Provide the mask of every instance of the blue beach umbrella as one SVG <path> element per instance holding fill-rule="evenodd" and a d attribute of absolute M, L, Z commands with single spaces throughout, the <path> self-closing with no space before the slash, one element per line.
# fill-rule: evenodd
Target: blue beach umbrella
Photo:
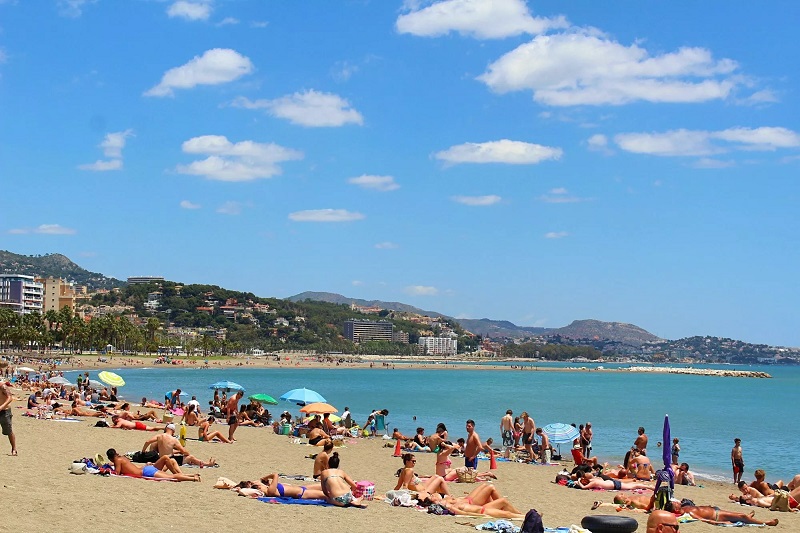
<path fill-rule="evenodd" d="M 326 399 L 316 392 L 312 390 L 304 388 L 294 389 L 287 392 L 280 397 L 280 400 L 291 402 L 300 405 L 304 405 L 317 402 L 326 403 Z"/>
<path fill-rule="evenodd" d="M 561 443 L 572 443 L 579 435 L 579 430 L 570 424 L 560 423 L 554 423 L 546 425 L 542 428 L 544 433 L 546 434 L 552 443 L 560 444 Z"/>
<path fill-rule="evenodd" d="M 165 397 L 170 397 L 172 396 L 174 391 L 169 391 L 165 392 Z M 184 397 L 190 395 L 186 392 L 182 391 L 180 394 L 180 396 Z"/>
<path fill-rule="evenodd" d="M 225 380 L 227 381 L 220 381 L 210 385 L 209 389 L 219 390 L 223 390 L 229 392 L 233 390 L 240 391 L 245 391 L 244 387 L 234 382 Z"/>

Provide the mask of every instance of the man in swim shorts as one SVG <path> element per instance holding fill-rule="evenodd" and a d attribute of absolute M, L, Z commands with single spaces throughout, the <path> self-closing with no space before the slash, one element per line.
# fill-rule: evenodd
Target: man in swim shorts
<path fill-rule="evenodd" d="M 534 435 L 536 430 L 536 425 L 534 421 L 525 410 L 521 415 L 523 419 L 522 439 L 522 443 L 529 456 L 529 460 L 533 460 L 536 459 L 536 455 L 533 450 L 532 444 Z"/>
<path fill-rule="evenodd" d="M 672 502 L 673 508 L 673 512 L 677 515 L 684 514 L 688 514 L 693 518 L 710 524 L 719 525 L 725 525 L 740 522 L 746 524 L 764 525 L 773 526 L 779 524 L 777 519 L 765 522 L 756 519 L 747 514 L 722 510 L 718 507 L 714 506 L 695 506 L 689 505 L 681 506 L 680 502 Z"/>
<path fill-rule="evenodd" d="M 117 415 L 112 415 L 112 428 L 118 428 L 131 430 L 152 431 L 158 431 L 161 429 L 157 427 L 149 427 L 142 422 L 138 421 L 132 421 L 126 420 Z"/>
<path fill-rule="evenodd" d="M 734 484 L 738 484 L 742 479 L 745 464 L 743 460 L 743 455 L 740 438 L 734 438 L 734 446 L 731 451 L 731 457 L 733 473 L 733 480 Z"/>
<path fill-rule="evenodd" d="M 243 396 L 243 391 L 240 390 L 227 401 L 226 406 L 226 416 L 228 417 L 229 431 L 228 440 L 233 441 L 237 440 L 233 436 L 235 431 L 238 426 L 238 402 Z"/>
<path fill-rule="evenodd" d="M 186 464 L 203 467 L 210 467 L 218 465 L 212 456 L 208 462 L 204 462 L 192 455 L 185 447 L 180 444 L 179 439 L 175 437 L 175 425 L 172 422 L 165 427 L 164 432 L 146 441 L 141 449 L 143 454 L 149 449 L 157 450 L 159 458 L 166 456 L 176 461 L 179 466 Z"/>
<path fill-rule="evenodd" d="M 679 525 L 676 516 L 668 511 L 658 510 L 653 510 L 648 518 L 646 533 L 664 533 L 668 531 L 668 533 L 677 533 L 679 530 Z"/>
<path fill-rule="evenodd" d="M 201 481 L 199 474 L 191 475 L 182 474 L 175 461 L 166 456 L 161 457 L 156 463 L 139 467 L 123 455 L 117 454 L 116 450 L 112 448 L 107 450 L 106 454 L 109 461 L 113 463 L 115 471 L 118 475 L 126 475 L 136 477 L 142 477 L 156 479 L 171 479 L 177 481 Z M 169 469 L 169 473 L 162 471 L 163 467 Z"/>
<path fill-rule="evenodd" d="M 2 434 L 7 436 L 11 445 L 11 456 L 17 456 L 16 440 L 12 425 L 12 414 L 10 406 L 14 398 L 10 390 L 7 382 L 0 382 L 0 428 L 2 428 Z M 4 368 L 8 366 L 8 362 L 3 362 L 0 368 Z"/>
<path fill-rule="evenodd" d="M 477 455 L 482 446 L 478 433 L 474 430 L 475 426 L 474 420 L 470 419 L 466 421 L 466 428 L 468 435 L 466 442 L 466 446 L 464 454 L 466 467 L 477 469 L 478 467 L 478 460 Z"/>
<path fill-rule="evenodd" d="M 510 408 L 501 420 L 500 425 L 501 437 L 502 435 L 503 446 L 507 448 L 513 446 L 514 442 L 513 431 L 513 412 Z"/>

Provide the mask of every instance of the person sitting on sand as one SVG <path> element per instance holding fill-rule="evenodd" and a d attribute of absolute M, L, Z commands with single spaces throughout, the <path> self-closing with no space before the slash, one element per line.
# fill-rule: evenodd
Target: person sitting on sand
<path fill-rule="evenodd" d="M 120 408 L 114 413 L 127 420 L 137 420 L 141 421 L 145 420 L 152 421 L 158 420 L 159 418 L 155 411 L 151 410 L 145 413 L 138 412 L 135 414 L 130 412 L 130 403 L 123 403 Z"/>
<path fill-rule="evenodd" d="M 323 451 L 317 454 L 314 460 L 313 471 L 313 478 L 318 479 L 323 471 L 329 468 L 329 463 L 328 465 L 330 454 L 334 447 L 332 439 L 325 439 L 323 447 Z"/>
<path fill-rule="evenodd" d="M 175 460 L 180 467 L 185 464 L 203 467 L 209 467 L 218 466 L 215 460 L 212 456 L 206 463 L 192 455 L 185 447 L 180 444 L 179 439 L 174 436 L 175 432 L 175 425 L 172 423 L 166 425 L 164 432 L 146 441 L 141 450 L 143 454 L 150 449 L 156 450 L 160 457 L 167 456 Z"/>
<path fill-rule="evenodd" d="M 247 405 L 242 404 L 239 411 L 237 415 L 237 421 L 238 425 L 243 426 L 259 426 L 262 424 L 256 422 L 251 418 L 247 412 Z"/>
<path fill-rule="evenodd" d="M 632 450 L 631 458 L 628 467 L 632 477 L 642 481 L 651 480 L 655 472 L 649 458 L 645 455 L 641 454 L 638 450 Z"/>
<path fill-rule="evenodd" d="M 166 456 L 161 457 L 156 463 L 150 464 L 140 467 L 133 463 L 123 455 L 118 455 L 115 449 L 107 449 L 106 455 L 109 461 L 113 463 L 116 474 L 138 477 L 161 479 L 172 479 L 176 481 L 201 481 L 199 473 L 192 476 L 181 473 L 179 468 L 173 459 Z M 164 472 L 164 468 L 170 469 L 170 473 Z"/>
<path fill-rule="evenodd" d="M 330 439 L 330 437 L 320 426 L 317 421 L 307 435 L 308 439 L 308 444 L 316 446 L 324 446 L 324 439 Z"/>
<path fill-rule="evenodd" d="M 733 523 L 741 522 L 745 524 L 750 524 L 774 526 L 778 524 L 778 519 L 765 522 L 756 519 L 750 515 L 742 513 L 723 510 L 715 506 L 697 506 L 689 505 L 681 506 L 680 502 L 672 501 L 672 512 L 677 515 L 688 514 L 693 518 L 710 524 L 719 525 L 725 525 Z"/>
<path fill-rule="evenodd" d="M 112 425 L 109 427 L 130 430 L 153 431 L 158 431 L 161 429 L 157 427 L 150 427 L 146 425 L 140 421 L 132 421 L 124 419 L 118 415 L 112 415 Z"/>
<path fill-rule="evenodd" d="M 402 454 L 403 467 L 397 471 L 398 482 L 393 490 L 399 490 L 404 488 L 413 491 L 423 493 L 438 493 L 444 495 L 449 495 L 450 493 L 448 486 L 443 477 L 439 475 L 435 475 L 429 478 L 421 478 L 413 471 L 416 464 L 416 457 L 411 453 Z"/>
<path fill-rule="evenodd" d="M 775 490 L 782 488 L 784 485 L 782 480 L 780 480 L 774 484 L 767 483 L 765 480 L 766 474 L 763 469 L 757 469 L 754 473 L 755 480 L 749 485 L 765 496 L 769 496 L 773 494 Z"/>
<path fill-rule="evenodd" d="M 435 434 L 428 438 L 428 441 L 433 448 L 438 449 L 436 461 L 436 475 L 442 476 L 446 482 L 458 481 L 458 468 L 451 468 L 452 462 L 449 458 L 452 453 L 458 449 L 450 442 L 443 441 L 439 436 Z M 476 481 L 481 482 L 487 481 L 490 479 L 498 479 L 494 473 L 488 471 L 486 472 L 480 472 L 476 473 Z"/>
<path fill-rule="evenodd" d="M 671 465 L 675 474 L 675 484 L 681 485 L 696 486 L 694 475 L 690 472 L 688 463 L 683 462 L 679 465 Z"/>
<path fill-rule="evenodd" d="M 185 425 L 190 426 L 195 426 L 199 424 L 199 417 L 194 404 L 190 402 L 187 407 L 184 413 L 182 421 Z"/>
<path fill-rule="evenodd" d="M 272 473 L 260 478 L 260 485 L 252 484 L 253 488 L 257 488 L 261 490 L 265 496 L 274 497 L 283 497 L 299 499 L 325 499 L 326 496 L 322 489 L 322 485 L 318 483 L 302 486 L 298 486 L 279 482 L 279 473 Z"/>
<path fill-rule="evenodd" d="M 416 430 L 416 433 L 412 441 L 420 448 L 418 449 L 427 448 L 429 452 L 429 449 L 427 443 L 427 438 L 424 434 L 425 429 L 419 426 Z"/>
<path fill-rule="evenodd" d="M 394 440 L 398 440 L 402 441 L 411 440 L 411 438 L 404 435 L 400 432 L 398 428 L 394 428 L 393 431 L 391 438 Z"/>
<path fill-rule="evenodd" d="M 435 434 L 439 436 L 441 440 L 445 441 L 448 440 L 448 432 L 446 427 L 445 424 L 440 422 L 437 426 Z M 436 447 L 431 447 L 431 451 L 432 450 Z"/>
<path fill-rule="evenodd" d="M 198 440 L 209 442 L 216 439 L 224 443 L 230 443 L 231 441 L 220 432 L 216 431 L 210 432 L 210 426 L 214 423 L 215 419 L 214 416 L 209 416 L 207 419 L 200 423 L 198 430 Z"/>
<path fill-rule="evenodd" d="M 320 477 L 322 490 L 324 491 L 326 501 L 334 505 L 342 507 L 351 506 L 357 506 L 362 504 L 362 500 L 353 496 L 352 490 L 356 488 L 356 484 L 344 471 L 339 469 L 340 461 L 338 452 L 334 452 L 329 459 L 329 468 L 323 471 Z"/>

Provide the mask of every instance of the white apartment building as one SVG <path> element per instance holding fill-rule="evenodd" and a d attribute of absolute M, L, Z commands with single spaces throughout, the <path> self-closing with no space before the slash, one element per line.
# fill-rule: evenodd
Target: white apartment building
<path fill-rule="evenodd" d="M 457 340 L 453 338 L 441 337 L 420 337 L 418 343 L 422 348 L 426 354 L 433 355 L 455 355 L 457 352 Z"/>
<path fill-rule="evenodd" d="M 0 274 L 0 306 L 10 309 L 20 314 L 26 314 L 34 312 L 43 313 L 43 284 L 36 281 L 34 277 L 20 274 Z"/>

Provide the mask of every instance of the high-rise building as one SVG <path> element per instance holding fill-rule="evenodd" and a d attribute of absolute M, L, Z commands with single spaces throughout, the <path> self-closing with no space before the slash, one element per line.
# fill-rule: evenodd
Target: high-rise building
<path fill-rule="evenodd" d="M 446 337 L 420 337 L 418 343 L 428 355 L 455 355 L 457 352 L 457 339 Z"/>
<path fill-rule="evenodd" d="M 35 281 L 41 283 L 43 287 L 43 313 L 53 310 L 58 311 L 64 307 L 68 306 L 74 309 L 75 307 L 76 293 L 72 283 L 66 281 L 60 278 L 51 277 L 47 278 L 36 278 Z"/>
<path fill-rule="evenodd" d="M 43 285 L 35 280 L 33 276 L 17 274 L 0 274 L 0 306 L 10 309 L 20 314 L 27 314 L 33 312 L 43 313 Z"/>
<path fill-rule="evenodd" d="M 137 276 L 133 277 L 128 277 L 127 280 L 128 284 L 145 284 L 152 283 L 161 282 L 165 281 L 164 277 L 158 276 Z"/>
<path fill-rule="evenodd" d="M 349 320 L 344 323 L 344 336 L 355 343 L 374 340 L 393 342 L 393 330 L 394 326 L 391 322 L 383 321 Z"/>

